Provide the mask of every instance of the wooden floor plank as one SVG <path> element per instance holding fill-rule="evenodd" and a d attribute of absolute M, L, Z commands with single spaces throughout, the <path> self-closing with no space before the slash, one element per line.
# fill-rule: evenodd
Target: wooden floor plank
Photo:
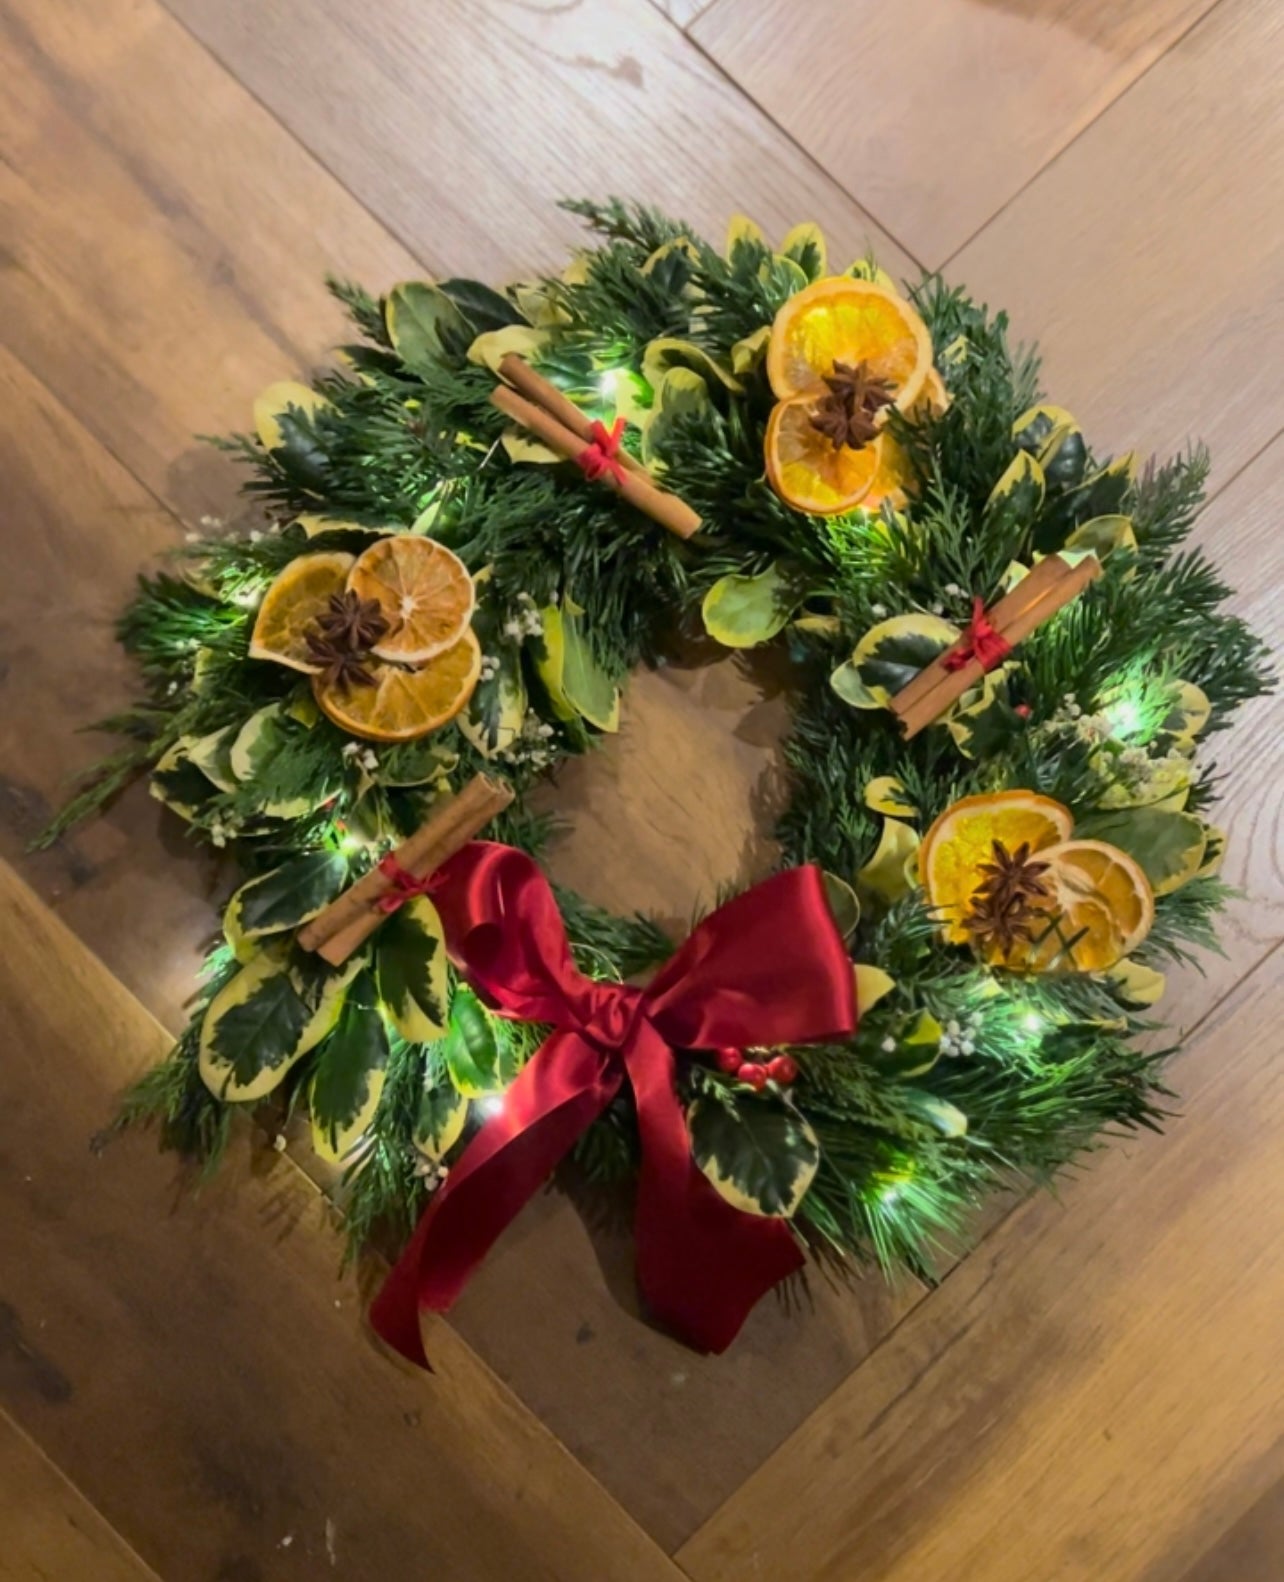
<path fill-rule="evenodd" d="M 679 27 L 686 28 L 711 4 L 713 0 L 652 0 L 659 10 Z"/>
<path fill-rule="evenodd" d="M 379 286 L 416 270 L 409 256 L 154 0 L 103 0 L 90 8 L 71 0 L 0 0 L 0 42 L 7 64 L 7 90 L 0 100 L 0 223 L 6 266 L 0 270 L 0 340 L 38 375 L 88 429 L 155 494 L 189 520 L 228 507 L 230 468 L 192 436 L 249 426 L 249 401 L 267 383 L 319 361 L 343 324 L 322 283 L 325 271 L 363 276 Z"/>
<path fill-rule="evenodd" d="M 13 874 L 0 864 L 0 1039 L 7 1055 L 0 1139 L 0 1404 L 161 1575 L 285 1582 L 333 1573 L 353 1580 L 428 1575 L 487 1582 L 504 1575 L 561 1582 L 680 1582 L 672 1565 L 443 1323 L 427 1336 L 438 1372 L 428 1380 L 381 1354 L 361 1332 L 361 1302 L 350 1281 L 335 1285 L 335 1242 L 319 1221 L 317 1195 L 286 1160 L 236 1158 L 216 1187 L 175 1198 L 173 1167 L 140 1138 L 114 1144 L 96 1158 L 87 1145 L 109 1091 L 165 1049 L 166 1034 Z"/>
<path fill-rule="evenodd" d="M 433 269 L 497 280 L 560 265 L 578 227 L 554 207 L 560 198 L 614 193 L 668 207 L 719 240 L 731 213 L 746 208 L 774 235 L 804 218 L 824 217 L 838 256 L 857 257 L 872 241 L 893 270 L 906 262 L 873 221 L 702 56 L 648 0 L 579 0 L 575 5 L 514 5 L 505 0 L 388 0 L 361 16 L 342 0 L 165 0 L 306 145 Z"/>
<path fill-rule="evenodd" d="M 948 266 L 948 276 L 1010 313 L 1018 336 L 1039 340 L 1045 352 L 1046 384 L 1102 446 L 1168 453 L 1201 436 L 1212 446 L 1217 479 L 1230 478 L 1284 429 L 1284 390 L 1276 374 L 1284 359 L 1284 206 L 1265 197 L 1284 190 L 1284 99 L 1277 88 L 1284 69 L 1284 11 L 1271 0 L 1224 0 Z"/>
<path fill-rule="evenodd" d="M 1284 980 L 1284 951 L 1276 950 L 1216 1013 L 1178 1069 L 1192 1111 L 1162 1144 L 1150 1138 L 1119 1147 L 1067 1190 L 1062 1204 L 1043 1197 L 1017 1210 L 677 1555 L 695 1582 L 727 1582 L 790 1575 L 816 1582 L 977 1582 L 1030 1582 L 1177 1582 L 1217 1537 L 1279 1481 L 1284 1446 L 1279 1433 L 1284 1399 L 1284 1159 L 1277 1138 L 1284 1121 L 1284 1080 L 1279 1013 Z"/>
<path fill-rule="evenodd" d="M 1143 0 L 1125 5 L 1098 0 L 903 0 L 892 6 L 869 0 L 717 0 L 695 20 L 690 36 L 928 268 L 937 268 L 1213 5 L 1214 0 Z"/>
<path fill-rule="evenodd" d="M 156 1576 L 4 1413 L 0 1412 L 0 1582 L 157 1582 Z"/>

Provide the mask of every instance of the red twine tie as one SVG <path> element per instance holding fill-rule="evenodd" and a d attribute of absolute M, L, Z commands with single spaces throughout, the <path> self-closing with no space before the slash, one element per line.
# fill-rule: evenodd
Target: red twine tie
<path fill-rule="evenodd" d="M 594 420 L 591 425 L 591 442 L 574 458 L 589 481 L 598 481 L 610 474 L 617 484 L 623 484 L 625 476 L 625 469 L 618 456 L 626 425 L 624 417 L 617 417 L 612 429 L 608 430 L 600 420 Z"/>
<path fill-rule="evenodd" d="M 968 630 L 958 644 L 945 655 L 943 662 L 946 669 L 953 672 L 963 668 L 970 661 L 975 659 L 986 673 L 991 671 L 1005 660 L 1012 652 L 1012 645 L 992 625 L 985 611 L 983 601 L 979 596 L 974 598 L 972 618 Z"/>
<path fill-rule="evenodd" d="M 378 865 L 379 871 L 391 881 L 391 887 L 373 903 L 376 909 L 385 914 L 395 913 L 406 901 L 428 895 L 434 886 L 435 875 L 430 874 L 421 878 L 403 867 L 391 853 L 383 858 Z"/>

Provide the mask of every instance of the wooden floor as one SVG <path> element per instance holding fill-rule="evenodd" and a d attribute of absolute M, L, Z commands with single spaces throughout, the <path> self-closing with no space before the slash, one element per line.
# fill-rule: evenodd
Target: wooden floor
<path fill-rule="evenodd" d="M 522 1216 L 429 1346 L 439 1372 L 423 1380 L 373 1350 L 315 1187 L 247 1128 L 220 1180 L 194 1193 L 146 1138 L 89 1148 L 124 1080 L 163 1053 L 225 881 L 139 793 L 48 855 L 27 857 L 23 844 L 97 745 L 73 732 L 127 695 L 109 624 L 139 565 L 233 502 L 234 473 L 190 436 L 244 424 L 255 391 L 320 359 L 340 322 L 320 283 L 327 269 L 382 287 L 417 271 L 508 278 L 553 264 L 576 233 L 555 198 L 618 191 L 677 209 L 716 236 L 740 207 L 773 232 L 814 217 L 840 256 L 872 246 L 895 272 L 942 267 L 1044 342 L 1053 390 L 1105 447 L 1174 450 L 1201 433 L 1215 446 L 1214 499 L 1199 533 L 1240 589 L 1236 604 L 1277 645 L 1284 633 L 1284 7 L 1272 0 L 382 0 L 0 0 L 0 531 L 0 962 L 0 1582 L 317 1582 L 492 1582 L 1277 1582 L 1284 1574 L 1284 877 L 1280 838 L 1284 737 L 1278 704 L 1259 702 L 1220 743 L 1237 902 L 1221 958 L 1178 980 L 1166 1008 L 1193 1035 L 1172 1076 L 1187 1114 L 1165 1139 L 1120 1144 L 1063 1190 L 1000 1215 L 939 1287 L 816 1289 L 802 1313 L 765 1304 L 726 1358 L 698 1359 L 642 1325 L 632 1305 L 628 1244 L 548 1195 Z M 781 716 L 729 668 L 638 678 L 621 740 L 564 780 L 577 828 L 556 854 L 560 875 L 605 900 L 683 917 L 697 896 L 765 865 L 761 803 Z"/>

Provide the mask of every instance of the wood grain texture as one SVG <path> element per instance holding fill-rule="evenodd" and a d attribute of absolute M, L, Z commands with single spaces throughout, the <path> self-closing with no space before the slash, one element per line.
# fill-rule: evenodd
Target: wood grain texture
<path fill-rule="evenodd" d="M 155 1576 L 25 1435 L 0 1412 L 0 1582 L 158 1582 Z"/>
<path fill-rule="evenodd" d="M 0 865 L 0 1039 L 7 1055 L 0 1144 L 0 1403 L 157 1572 L 167 1577 L 288 1582 L 334 1573 L 357 1581 L 420 1574 L 486 1582 L 508 1574 L 545 1582 L 681 1582 L 673 1566 L 447 1327 L 434 1322 L 426 1336 L 437 1373 L 428 1381 L 382 1354 L 361 1331 L 362 1303 L 351 1281 L 335 1284 L 335 1246 L 313 1190 L 286 1160 L 247 1157 L 243 1139 L 217 1186 L 174 1197 L 173 1167 L 140 1138 L 114 1143 L 98 1158 L 86 1146 L 110 1090 L 164 1052 L 167 1035 L 5 865 Z"/>
<path fill-rule="evenodd" d="M 1276 374 L 1284 358 L 1284 208 L 1262 197 L 1284 190 L 1284 103 L 1277 86 L 1284 68 L 1284 12 L 1270 0 L 1224 0 L 950 264 L 948 274 L 983 299 L 1008 309 L 1018 337 L 1040 340 L 1045 356 L 1045 384 L 1103 447 L 1168 453 L 1201 436 L 1212 446 L 1216 480 L 1227 480 L 1284 428 L 1284 390 Z"/>
<path fill-rule="evenodd" d="M 157 496 L 191 521 L 204 512 L 223 513 L 232 499 L 234 469 L 192 436 L 248 427 L 251 398 L 267 383 L 320 361 L 344 320 L 323 286 L 325 271 L 364 277 L 378 287 L 416 270 L 407 253 L 153 0 L 105 0 L 89 8 L 70 0 L 0 0 L 0 47 L 5 55 L 7 90 L 0 100 L 0 220 L 5 266 L 0 272 L 2 343 L 31 367 L 77 418 Z"/>
<path fill-rule="evenodd" d="M 774 236 L 806 217 L 823 216 L 838 256 L 857 258 L 872 241 L 895 271 L 907 263 L 874 222 L 750 103 L 646 0 L 432 0 L 386 0 L 366 16 L 341 0 L 164 0 L 234 73 L 435 272 L 468 272 L 496 282 L 560 264 L 582 231 L 554 206 L 563 197 L 620 195 L 661 205 L 719 239 L 731 214 L 745 207 Z"/>
<path fill-rule="evenodd" d="M 1215 2 L 1211 0 L 1147 0 L 1125 5 L 1098 0 L 902 0 L 891 6 L 868 0 L 717 0 L 692 25 L 691 36 L 830 173 L 928 268 L 937 268 L 982 226 Z"/>
<path fill-rule="evenodd" d="M 681 28 L 687 28 L 710 4 L 712 0 L 651 0 L 660 12 Z"/>
<path fill-rule="evenodd" d="M 1151 1138 L 1119 1146 L 1066 1190 L 1062 1204 L 1042 1197 L 1018 1209 L 677 1555 L 695 1582 L 735 1582 L 789 1575 L 815 1582 L 976 1582 L 1031 1582 L 1175 1582 L 1281 1478 L 1284 1449 L 1279 1433 L 1284 1395 L 1284 1157 L 1276 1141 L 1284 1118 L 1284 1068 L 1279 1021 L 1284 955 L 1279 949 L 1218 1010 L 1178 1069 L 1192 1111 L 1162 1144 Z"/>

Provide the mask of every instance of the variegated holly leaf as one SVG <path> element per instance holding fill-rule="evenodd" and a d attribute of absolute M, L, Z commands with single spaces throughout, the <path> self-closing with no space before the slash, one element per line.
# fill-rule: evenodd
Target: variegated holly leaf
<path fill-rule="evenodd" d="M 467 713 L 456 720 L 462 734 L 485 759 L 507 752 L 521 734 L 528 711 L 528 696 L 518 651 L 510 647 L 500 653 L 498 671 L 488 679 L 481 681 L 475 689 Z"/>
<path fill-rule="evenodd" d="M 1116 514 L 1096 517 L 1082 523 L 1071 531 L 1065 541 L 1064 547 L 1068 550 L 1091 552 L 1103 561 L 1114 550 L 1132 551 L 1138 548 L 1131 517 Z"/>
<path fill-rule="evenodd" d="M 346 995 L 336 1025 L 318 1052 L 308 1090 L 313 1147 L 320 1157 L 336 1164 L 344 1159 L 367 1132 L 375 1116 L 383 1092 L 389 1049 L 388 1037 L 371 973 L 366 969 L 356 977 Z"/>
<path fill-rule="evenodd" d="M 247 940 L 297 927 L 318 915 L 344 887 L 348 873 L 347 859 L 337 852 L 319 851 L 303 855 L 241 886 L 229 901 L 225 918 L 225 934 Z"/>
<path fill-rule="evenodd" d="M 723 1198 L 741 1211 L 760 1216 L 792 1218 L 816 1174 L 820 1156 L 819 1142 L 809 1123 L 794 1107 L 778 1097 L 765 1095 L 749 1097 L 729 1096 L 728 1100 L 703 1098 L 693 1104 L 687 1114 L 693 1156 L 699 1169 Z"/>
<path fill-rule="evenodd" d="M 653 469 L 663 469 L 663 453 L 675 425 L 707 416 L 713 411 L 706 380 L 690 368 L 674 367 L 667 371 L 654 391 L 654 403 L 641 432 L 641 457 L 644 464 Z"/>
<path fill-rule="evenodd" d="M 975 687 L 969 688 L 944 722 L 961 754 L 970 759 L 981 761 L 1007 748 L 1023 724 L 1008 698 L 1007 675 L 1012 666 L 1003 666 L 984 675 Z"/>
<path fill-rule="evenodd" d="M 1038 553 L 1050 553 L 1065 546 L 1076 528 L 1097 518 L 1126 515 L 1124 508 L 1131 494 L 1135 472 L 1135 457 L 1129 453 L 1049 500 L 1033 530 L 1032 545 Z"/>
<path fill-rule="evenodd" d="M 1125 957 L 1105 974 L 1119 997 L 1131 1007 L 1144 1008 L 1156 1004 L 1163 994 L 1166 986 L 1165 974 Z"/>
<path fill-rule="evenodd" d="M 1087 449 L 1078 423 L 1068 411 L 1057 406 L 1042 404 L 1025 411 L 1013 424 L 1012 435 L 1019 448 L 1032 454 L 1040 463 L 1048 488 L 1058 490 L 1077 485 L 1082 479 L 1087 463 Z"/>
<path fill-rule="evenodd" d="M 822 876 L 827 901 L 839 932 L 845 941 L 851 937 L 859 923 L 861 912 L 859 900 L 852 886 L 838 876 L 825 871 Z"/>
<path fill-rule="evenodd" d="M 263 948 L 213 997 L 202 1021 L 198 1069 L 208 1089 L 226 1102 L 257 1101 L 275 1088 L 293 1065 L 319 1043 L 334 1026 L 345 990 L 362 964 L 356 956 L 343 971 L 325 971 L 323 965 L 304 967 L 302 974 L 283 947 Z"/>
<path fill-rule="evenodd" d="M 932 1127 L 943 1136 L 953 1139 L 965 1136 L 969 1128 L 968 1117 L 964 1112 L 951 1103 L 934 1095 L 904 1086 L 898 1093 L 898 1101 L 905 1110 Z"/>
<path fill-rule="evenodd" d="M 190 821 L 200 816 L 219 794 L 212 782 L 191 760 L 180 741 L 166 751 L 153 767 L 149 780 L 149 791 L 152 796 L 183 818 Z"/>
<path fill-rule="evenodd" d="M 1196 739 L 1206 726 L 1211 712 L 1211 704 L 1206 694 L 1197 685 L 1184 681 L 1177 681 L 1171 686 L 1169 707 L 1159 726 L 1153 748 L 1158 751 L 1173 750 L 1188 752 L 1193 751 Z"/>
<path fill-rule="evenodd" d="M 476 332 L 489 332 L 525 322 L 523 315 L 510 298 L 474 279 L 453 278 L 438 283 L 437 288 L 460 312 Z"/>
<path fill-rule="evenodd" d="M 458 1092 L 468 1098 L 480 1097 L 494 1092 L 503 1085 L 498 1044 L 489 1020 L 474 992 L 462 983 L 456 987 L 451 1003 L 448 1028 L 440 1049 L 453 1085 Z"/>
<path fill-rule="evenodd" d="M 862 1016 L 896 987 L 895 980 L 884 970 L 872 964 L 854 963 L 857 1009 Z"/>
<path fill-rule="evenodd" d="M 446 1027 L 446 1007 L 449 993 L 446 950 L 440 918 L 429 897 L 417 897 L 404 904 L 379 927 L 374 940 L 375 967 L 379 993 L 386 1011 L 400 1035 L 410 1043 L 421 1043 L 440 1038 Z"/>
<path fill-rule="evenodd" d="M 1027 451 L 1020 450 L 993 488 L 984 510 L 989 522 L 1001 522 L 1014 533 L 1032 524 L 1044 505 L 1046 484 L 1042 467 L 1036 458 Z"/>
<path fill-rule="evenodd" d="M 272 453 L 275 464 L 305 493 L 314 496 L 324 492 L 327 480 L 329 459 L 317 440 L 314 422 L 317 416 L 333 405 L 321 394 L 295 381 L 282 381 L 269 386 L 254 400 L 253 411 L 255 428 L 262 445 Z"/>
<path fill-rule="evenodd" d="M 421 1095 L 414 1133 L 414 1144 L 417 1151 L 432 1162 L 439 1164 L 456 1144 L 463 1132 L 469 1109 L 469 1100 L 448 1083 L 440 1083 L 434 1086 L 425 1086 Z"/>
<path fill-rule="evenodd" d="M 660 386 L 669 372 L 674 369 L 689 370 L 700 376 L 707 390 L 716 388 L 719 384 L 733 393 L 741 393 L 743 387 L 730 368 L 714 359 L 709 353 L 693 342 L 673 337 L 660 337 L 649 342 L 643 353 L 641 371 L 643 379 L 654 389 Z"/>
<path fill-rule="evenodd" d="M 909 892 L 913 885 L 911 867 L 921 842 L 920 834 L 897 819 L 885 818 L 879 843 L 872 857 L 856 875 L 857 891 L 871 894 L 884 903 L 890 904 Z"/>
<path fill-rule="evenodd" d="M 1208 829 L 1199 818 L 1192 814 L 1161 807 L 1134 807 L 1090 812 L 1075 823 L 1075 838 L 1099 840 L 1118 847 L 1134 859 L 1143 870 L 1156 896 L 1168 894 L 1178 889 L 1196 875 L 1204 861 Z"/>
<path fill-rule="evenodd" d="M 550 607 L 541 611 L 542 639 L 535 642 L 532 649 L 537 673 L 547 692 L 555 714 L 566 721 L 581 718 L 603 732 L 618 731 L 620 690 L 594 657 L 588 636 L 581 619 L 583 612 L 568 599 L 559 607 Z"/>
<path fill-rule="evenodd" d="M 256 810 L 269 818 L 294 819 L 306 815 L 338 787 L 338 781 L 324 785 L 313 796 L 295 797 L 274 794 L 271 785 L 274 770 L 308 726 L 293 715 L 288 704 L 274 703 L 254 713 L 238 733 L 229 753 L 230 768 L 242 786 L 262 792 Z"/>
<path fill-rule="evenodd" d="M 817 224 L 806 222 L 794 227 L 787 233 L 780 247 L 780 253 L 794 262 L 801 268 L 808 282 L 814 282 L 824 277 L 828 272 L 827 249 L 824 235 Z"/>
<path fill-rule="evenodd" d="M 755 269 L 763 257 L 769 254 L 765 236 L 760 226 L 746 215 L 737 213 L 729 220 L 724 250 L 726 258 L 733 268 Z"/>
<path fill-rule="evenodd" d="M 374 782 L 385 787 L 406 788 L 435 783 L 450 775 L 458 766 L 458 754 L 425 738 L 407 742 L 391 744 L 380 748 L 378 768 L 373 772 Z"/>
<path fill-rule="evenodd" d="M 231 726 L 202 737 L 184 737 L 181 742 L 191 763 L 195 764 L 217 789 L 226 793 L 234 792 L 238 783 L 231 767 L 231 749 L 237 733 L 237 727 Z"/>
<path fill-rule="evenodd" d="M 918 810 L 910 800 L 902 781 L 893 776 L 878 776 L 870 780 L 865 786 L 863 799 L 867 807 L 886 816 L 913 819 L 918 817 Z"/>
<path fill-rule="evenodd" d="M 708 589 L 702 602 L 702 617 L 707 632 L 716 641 L 729 648 L 749 648 L 767 642 L 782 630 L 801 602 L 799 590 L 782 576 L 777 565 L 773 564 L 756 577 L 732 574 L 721 578 Z"/>
<path fill-rule="evenodd" d="M 831 673 L 831 687 L 847 702 L 858 708 L 887 707 L 891 698 L 959 640 L 959 628 L 934 615 L 911 614 L 893 617 L 877 624 L 859 640 L 851 659 Z"/>
<path fill-rule="evenodd" d="M 404 364 L 414 372 L 430 376 L 445 361 L 451 361 L 464 355 L 474 336 L 469 324 L 449 297 L 437 287 L 427 282 L 406 282 L 393 287 L 385 301 L 385 322 L 390 341 Z"/>
<path fill-rule="evenodd" d="M 942 1035 L 941 1024 L 925 1009 L 914 1014 L 897 1029 L 885 1035 L 877 1047 L 868 1057 L 883 1073 L 901 1078 L 922 1075 L 933 1067 L 939 1058 Z M 890 1049 L 882 1047 L 884 1041 L 894 1044 Z"/>
<path fill-rule="evenodd" d="M 468 347 L 467 358 L 470 363 L 485 367 L 498 376 L 502 362 L 508 355 L 516 355 L 529 362 L 537 361 L 548 344 L 551 332 L 522 323 L 514 323 L 502 328 L 490 330 L 477 336 Z"/>
<path fill-rule="evenodd" d="M 731 358 L 732 368 L 737 377 L 742 378 L 750 374 L 763 363 L 770 340 L 771 330 L 770 325 L 765 325 L 734 343 L 731 348 Z"/>

